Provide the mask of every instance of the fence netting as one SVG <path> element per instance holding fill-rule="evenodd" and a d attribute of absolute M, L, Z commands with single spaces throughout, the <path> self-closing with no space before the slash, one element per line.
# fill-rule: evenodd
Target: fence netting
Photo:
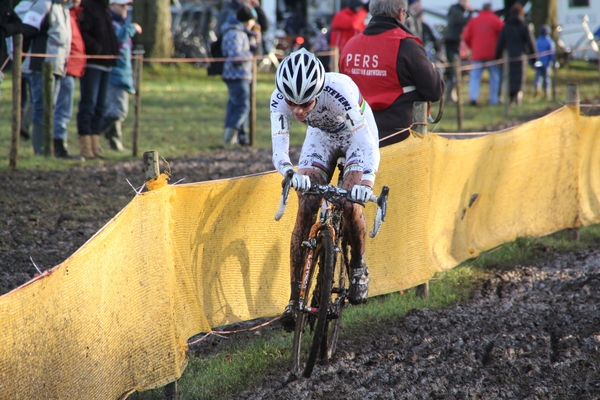
<path fill-rule="evenodd" d="M 229 323 L 280 314 L 287 302 L 289 287 L 289 242 L 297 207 L 296 196 L 291 196 L 285 216 L 278 223 L 274 219 L 281 191 L 281 175 L 272 172 L 232 179 L 184 184 L 164 184 L 136 196 L 130 203 L 67 260 L 22 287 L 0 297 L 0 399 L 22 399 L 43 398 L 114 399 L 132 391 L 160 387 L 180 377 L 186 365 L 187 340 L 192 336 Z M 436 134 L 413 135 L 404 142 L 381 149 L 382 161 L 374 192 L 378 194 L 383 184 L 391 187 L 387 217 L 377 238 L 368 239 L 366 257 L 371 274 L 370 295 L 374 296 L 413 287 L 429 280 L 436 271 L 443 271 L 496 246 L 524 235 L 539 236 L 600 221 L 600 117 L 581 117 L 578 107 L 565 107 L 549 115 L 509 130 L 463 140 L 452 140 Z M 373 207 L 365 208 L 370 228 L 374 215 Z"/>

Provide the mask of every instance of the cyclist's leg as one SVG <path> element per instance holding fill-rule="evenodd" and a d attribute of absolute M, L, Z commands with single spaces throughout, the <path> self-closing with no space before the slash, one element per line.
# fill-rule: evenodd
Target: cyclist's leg
<path fill-rule="evenodd" d="M 368 293 L 368 269 L 364 257 L 366 245 L 366 237 L 367 225 L 365 216 L 361 206 L 347 201 L 344 206 L 344 217 L 347 224 L 345 234 L 351 249 L 351 258 L 350 262 L 351 272 L 351 285 L 348 299 L 353 304 L 360 304 L 366 302 Z M 344 176 L 343 187 L 349 189 L 361 182 L 362 176 L 362 171 L 347 171 Z"/>

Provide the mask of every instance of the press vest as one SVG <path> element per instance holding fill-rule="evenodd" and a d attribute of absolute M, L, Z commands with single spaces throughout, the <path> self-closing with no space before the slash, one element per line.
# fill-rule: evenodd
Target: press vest
<path fill-rule="evenodd" d="M 360 89 L 362 94 L 373 110 L 379 110 L 389 107 L 401 94 L 416 90 L 414 86 L 403 87 L 399 81 L 396 66 L 401 41 L 407 38 L 413 39 L 422 44 L 419 39 L 400 28 L 394 28 L 377 35 L 369 36 L 360 34 L 352 38 L 345 46 L 340 56 L 340 72 L 350 76 Z"/>

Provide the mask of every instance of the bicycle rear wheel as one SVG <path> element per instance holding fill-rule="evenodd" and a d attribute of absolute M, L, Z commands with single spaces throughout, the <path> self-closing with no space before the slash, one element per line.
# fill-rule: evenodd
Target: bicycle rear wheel
<path fill-rule="evenodd" d="M 330 360 L 335 353 L 342 323 L 342 314 L 348 289 L 349 279 L 348 281 L 349 263 L 349 247 L 347 243 L 342 240 L 340 252 L 336 256 L 334 272 L 334 279 L 331 297 L 331 302 L 336 318 L 331 323 L 329 328 L 327 350 L 325 359 Z"/>

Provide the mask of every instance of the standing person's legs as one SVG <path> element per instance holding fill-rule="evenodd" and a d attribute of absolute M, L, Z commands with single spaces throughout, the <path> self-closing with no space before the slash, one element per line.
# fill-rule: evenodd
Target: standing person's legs
<path fill-rule="evenodd" d="M 250 81 L 242 80 L 225 80 L 228 88 L 229 96 L 226 112 L 224 140 L 225 144 L 232 144 L 236 133 L 241 130 L 243 130 L 243 125 L 248 117 L 250 109 Z"/>
<path fill-rule="evenodd" d="M 125 149 L 122 143 L 122 123 L 126 118 L 128 114 L 129 100 L 129 95 L 127 91 L 109 83 L 107 91 L 108 107 L 104 120 L 104 127 L 102 130 L 108 140 L 109 140 L 111 149 L 119 151 L 124 151 Z"/>
<path fill-rule="evenodd" d="M 473 61 L 471 64 L 472 68 L 470 72 L 469 87 L 469 100 L 472 105 L 476 105 L 478 98 L 480 90 L 480 86 L 483 69 L 483 61 Z"/>
<path fill-rule="evenodd" d="M 499 65 L 495 64 L 496 65 L 489 65 L 488 69 L 490 85 L 489 101 L 490 105 L 497 105 L 499 102 L 499 98 L 501 78 L 501 70 Z"/>
<path fill-rule="evenodd" d="M 546 98 L 548 101 L 551 97 L 551 89 L 552 85 L 551 80 L 551 68 L 552 67 L 548 66 L 545 68 L 543 68 L 543 87 Z"/>
<path fill-rule="evenodd" d="M 445 46 L 448 66 L 444 71 L 446 87 L 446 100 L 454 100 L 452 96 L 452 91 L 454 90 L 455 82 L 455 73 L 453 65 L 455 57 L 459 57 L 459 47 L 460 43 L 453 41 L 446 41 Z"/>
<path fill-rule="evenodd" d="M 95 156 L 92 150 L 92 120 L 95 112 L 101 76 L 102 71 L 87 65 L 84 75 L 80 79 L 80 99 L 77 116 L 77 125 L 79 140 L 80 153 L 83 158 L 94 158 Z"/>
<path fill-rule="evenodd" d="M 32 72 L 29 77 L 31 100 L 33 111 L 32 120 L 33 124 L 32 131 L 32 143 L 35 155 L 44 155 L 44 142 L 43 99 L 43 85 L 42 74 L 38 72 Z M 52 101 L 55 106 L 60 87 L 60 80 L 56 76 L 52 75 L 53 83 L 53 96 Z"/>
<path fill-rule="evenodd" d="M 75 86 L 75 77 L 68 75 L 60 79 L 60 88 L 58 92 L 54 113 L 54 156 L 62 158 L 68 158 L 70 155 L 67 150 L 68 146 L 67 142 L 68 136 L 68 125 L 71 120 L 73 107 L 73 101 Z"/>

